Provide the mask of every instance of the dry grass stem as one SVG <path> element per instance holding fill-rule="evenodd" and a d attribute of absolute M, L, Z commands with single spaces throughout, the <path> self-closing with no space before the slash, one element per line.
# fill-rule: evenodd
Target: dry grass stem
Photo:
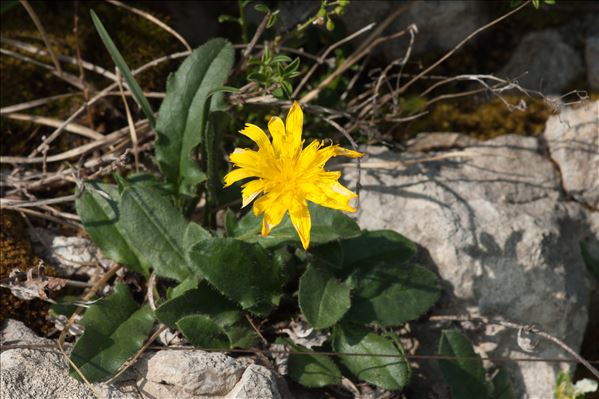
<path fill-rule="evenodd" d="M 133 7 L 115 0 L 105 0 L 111 4 L 123 8 L 140 16 L 146 19 L 155 24 L 176 38 L 180 42 L 183 44 L 187 51 L 191 52 L 192 49 L 185 39 L 177 32 L 165 23 L 159 19 L 149 13 L 135 7 Z"/>
<path fill-rule="evenodd" d="M 63 73 L 59 62 L 52 48 L 47 34 L 44 28 L 35 11 L 31 6 L 27 0 L 20 0 L 23 7 L 24 7 L 34 23 L 40 34 L 44 42 L 51 59 L 54 65 L 56 71 L 59 75 Z"/>
<path fill-rule="evenodd" d="M 135 123 L 131 114 L 127 99 L 124 93 L 120 72 L 116 69 L 117 78 L 117 82 L 121 95 L 122 100 L 125 108 L 129 130 L 132 146 L 132 150 L 134 157 L 135 163 L 135 167 L 136 171 L 139 171 L 139 162 L 138 141 L 137 132 L 135 127 Z"/>
<path fill-rule="evenodd" d="M 62 125 L 63 121 L 56 119 L 47 117 L 32 115 L 17 113 L 11 113 L 4 116 L 7 117 L 5 118 L 16 120 L 29 122 L 51 127 L 57 127 Z M 103 140 L 105 136 L 87 127 L 74 123 L 70 123 L 65 126 L 65 131 L 77 134 L 84 137 L 96 140 Z"/>
<path fill-rule="evenodd" d="M 76 65 L 106 78 L 112 81 L 116 79 L 115 74 L 101 67 L 90 62 L 69 56 L 63 55 L 58 55 L 57 58 L 61 61 Z M 49 55 L 46 51 L 34 45 L 11 38 L 0 38 L 0 42 L 37 56 L 48 57 Z"/>

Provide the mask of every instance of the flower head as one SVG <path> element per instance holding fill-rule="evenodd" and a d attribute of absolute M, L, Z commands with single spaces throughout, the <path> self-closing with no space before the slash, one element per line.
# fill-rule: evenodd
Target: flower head
<path fill-rule="evenodd" d="M 308 248 L 310 240 L 311 220 L 307 204 L 307 200 L 329 208 L 352 212 L 357 210 L 348 204 L 356 195 L 337 181 L 342 174 L 337 171 L 324 171 L 324 165 L 333 156 L 361 157 L 363 154 L 334 145 L 325 146 L 323 141 L 314 140 L 304 148 L 302 137 L 303 113 L 298 103 L 295 101 L 284 124 L 280 117 L 272 117 L 267 126 L 273 141 L 271 142 L 265 132 L 256 125 L 248 124 L 239 132 L 254 141 L 258 146 L 258 150 L 236 148 L 230 155 L 230 160 L 236 167 L 224 177 L 226 187 L 242 179 L 253 178 L 242 186 L 243 207 L 255 200 L 253 210 L 256 216 L 263 215 L 261 235 L 266 237 L 273 228 L 279 224 L 286 213 L 289 213 L 290 219 L 300 238 L 304 249 Z"/>

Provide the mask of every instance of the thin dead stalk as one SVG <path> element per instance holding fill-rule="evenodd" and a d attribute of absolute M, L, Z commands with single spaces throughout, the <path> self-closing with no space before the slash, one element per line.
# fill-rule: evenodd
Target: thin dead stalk
<path fill-rule="evenodd" d="M 68 123 L 70 123 L 76 119 L 83 112 L 90 106 L 97 102 L 117 87 L 117 83 L 115 82 L 105 88 L 94 96 L 93 98 L 86 102 L 65 120 L 61 126 L 59 127 L 50 135 L 37 147 L 32 152 L 28 157 L 32 158 L 41 152 L 43 148 L 55 140 L 62 132 Z M 164 62 L 184 57 L 190 54 L 187 50 L 184 52 L 174 53 L 151 61 L 132 71 L 134 76 L 146 70 L 156 66 Z"/>
<path fill-rule="evenodd" d="M 96 282 L 82 298 L 81 301 L 84 302 L 88 301 L 121 269 L 122 265 L 115 262 L 112 267 Z M 59 337 L 58 341 L 58 345 L 64 353 L 64 345 L 65 339 L 69 329 L 76 319 L 80 314 L 83 309 L 78 307 L 73 313 L 66 323 Z"/>
<path fill-rule="evenodd" d="M 407 30 L 404 30 L 388 36 L 378 38 L 359 52 L 353 54 L 347 59 L 334 71 L 329 75 L 314 89 L 309 92 L 300 99 L 300 103 L 307 103 L 313 100 L 319 95 L 320 91 L 333 82 L 336 78 L 342 74 L 361 59 L 372 51 L 375 47 L 384 42 L 398 38 L 406 34 Z"/>
<path fill-rule="evenodd" d="M 242 53 L 245 63 L 245 60 L 250 54 L 254 47 L 255 47 L 258 40 L 264 31 L 266 27 L 267 23 L 271 16 L 270 10 L 263 18 L 254 35 L 249 43 Z"/>
<path fill-rule="evenodd" d="M 373 28 L 377 23 L 371 23 L 348 36 L 342 39 L 328 47 L 321 55 L 316 62 L 304 76 L 300 82 L 296 87 L 292 95 L 292 99 L 299 95 L 300 91 L 309 80 L 312 76 L 318 67 L 325 62 L 327 56 L 335 49 L 359 36 Z"/>
<path fill-rule="evenodd" d="M 121 97 L 125 108 L 129 130 L 132 146 L 132 151 L 134 156 L 135 166 L 136 171 L 139 171 L 139 160 L 138 141 L 137 132 L 135 127 L 135 123 L 131 114 L 127 99 L 124 93 L 121 76 L 121 75 L 117 67 L 116 72 L 117 78 L 117 82 L 119 89 L 121 93 Z"/>
<path fill-rule="evenodd" d="M 7 49 L 0 49 L 0 53 L 10 56 L 24 62 L 30 63 L 48 70 L 54 75 L 77 88 L 81 90 L 83 89 L 77 77 L 71 74 L 64 72 L 58 73 L 52 66 L 39 61 L 18 53 L 12 51 Z"/>
<path fill-rule="evenodd" d="M 4 116 L 10 119 L 29 122 L 56 128 L 64 122 L 57 119 L 47 117 L 17 113 L 11 113 Z M 65 131 L 77 134 L 84 137 L 96 140 L 103 140 L 105 136 L 87 127 L 74 123 L 70 123 L 65 126 Z"/>
<path fill-rule="evenodd" d="M 4 115 L 13 113 L 33 108 L 40 106 L 59 100 L 75 96 L 79 96 L 83 94 L 79 92 L 77 93 L 67 93 L 29 101 L 0 108 L 0 115 Z"/>
<path fill-rule="evenodd" d="M 58 55 L 57 58 L 61 61 L 80 66 L 85 69 L 111 80 L 115 80 L 115 75 L 111 72 L 101 67 L 90 62 L 73 57 L 64 55 Z M 11 38 L 6 38 L 2 37 L 0 40 L 1 43 L 7 44 L 21 50 L 37 56 L 48 57 L 49 53 L 34 45 Z"/>
<path fill-rule="evenodd" d="M 562 340 L 531 325 L 524 325 L 508 321 L 491 319 L 481 316 L 478 317 L 446 315 L 439 315 L 437 316 L 432 316 L 428 319 L 431 321 L 447 321 L 470 322 L 477 322 L 485 324 L 492 324 L 497 325 L 527 333 L 537 335 L 552 342 L 574 357 L 579 363 L 583 365 L 599 380 L 599 371 L 583 358 L 573 349 Z"/>
<path fill-rule="evenodd" d="M 48 36 L 35 11 L 31 6 L 27 0 L 19 0 L 33 21 L 41 36 L 44 42 L 51 59 L 54 65 L 56 71 L 60 76 L 62 73 L 62 69 L 58 60 L 51 46 Z"/>
<path fill-rule="evenodd" d="M 106 383 L 111 383 L 115 381 L 119 377 L 131 366 L 132 366 L 160 335 L 164 331 L 169 327 L 164 325 L 160 325 L 160 326 L 145 343 L 134 355 L 134 356 L 127 361 L 114 376 L 109 379 Z"/>
<path fill-rule="evenodd" d="M 508 12 L 502 16 L 475 30 L 449 51 L 431 65 L 415 76 L 400 88 L 386 95 L 382 101 L 385 102 L 398 95 L 405 92 L 411 85 L 430 72 L 450 57 L 464 45 L 477 35 L 523 9 L 524 7 L 528 6 L 531 0 L 528 0 L 516 8 Z"/>
<path fill-rule="evenodd" d="M 133 13 L 142 17 L 155 24 L 170 34 L 183 44 L 187 51 L 191 52 L 192 50 L 191 46 L 188 43 L 181 35 L 172 28 L 162 21 L 151 14 L 135 7 L 133 7 L 115 0 L 105 0 L 111 4 L 123 8 Z"/>

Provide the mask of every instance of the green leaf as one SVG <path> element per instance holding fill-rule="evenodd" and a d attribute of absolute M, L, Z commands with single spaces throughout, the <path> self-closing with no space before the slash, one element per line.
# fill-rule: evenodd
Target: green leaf
<path fill-rule="evenodd" d="M 406 262 L 414 256 L 416 252 L 416 248 L 415 244 L 403 236 L 391 230 L 379 230 L 375 231 L 362 231 L 360 235 L 356 237 L 330 243 L 316 247 L 313 252 L 317 257 L 328 263 L 339 277 L 346 277 L 357 268 L 368 268 L 381 261 L 393 262 L 395 264 L 400 264 Z"/>
<path fill-rule="evenodd" d="M 266 5 L 262 4 L 256 4 L 254 7 L 255 10 L 266 14 L 270 12 L 270 10 Z"/>
<path fill-rule="evenodd" d="M 152 312 L 148 306 L 139 307 L 132 297 L 126 285 L 117 283 L 114 294 L 104 298 L 92 305 L 85 313 L 80 323 L 85 327 L 85 332 L 78 340 L 71 353 L 71 360 L 77 366 L 90 382 L 104 381 L 110 377 L 133 355 L 140 349 L 150 332 L 154 322 Z M 72 369 L 71 374 L 78 378 L 77 373 Z"/>
<path fill-rule="evenodd" d="M 200 348 L 215 349 L 227 349 L 231 346 L 230 341 L 224 329 L 220 326 L 208 316 L 196 314 L 184 317 L 176 323 L 178 329 L 182 332 L 192 345 Z"/>
<path fill-rule="evenodd" d="M 155 126 L 156 122 L 152 108 L 144 94 L 143 91 L 135 79 L 124 59 L 101 22 L 93 10 L 90 10 L 92 21 L 112 59 L 118 68 L 130 89 L 133 96 L 142 109 L 152 126 Z"/>
<path fill-rule="evenodd" d="M 192 276 L 187 278 L 180 283 L 174 287 L 169 287 L 167 290 L 167 297 L 169 300 L 177 297 L 181 295 L 190 290 L 197 288 L 198 284 L 198 280 L 197 276 Z"/>
<path fill-rule="evenodd" d="M 202 280 L 197 288 L 188 289 L 159 306 L 155 312 L 156 317 L 164 324 L 172 328 L 177 328 L 181 319 L 194 315 L 204 315 L 223 329 L 230 342 L 230 347 L 251 347 L 255 345 L 257 341 L 257 337 L 254 331 L 249 325 L 246 320 L 241 318 L 241 312 L 238 306 L 226 298 L 207 283 Z M 192 333 L 188 329 L 186 336 Z"/>
<path fill-rule="evenodd" d="M 266 315 L 278 304 L 281 293 L 281 272 L 269 253 L 260 246 L 229 238 L 214 238 L 197 243 L 189 252 L 189 257 L 194 266 L 200 271 L 207 280 L 223 294 L 241 305 L 243 309 L 247 309 L 259 315 Z"/>
<path fill-rule="evenodd" d="M 65 295 L 58 300 L 57 303 L 52 304 L 49 309 L 48 314 L 54 317 L 63 316 L 70 317 L 77 308 L 76 303 L 80 300 L 80 296 L 69 295 Z"/>
<path fill-rule="evenodd" d="M 417 318 L 435 304 L 440 295 L 440 287 L 438 278 L 433 272 L 421 266 L 406 263 L 402 264 L 397 264 L 389 262 L 383 262 L 368 270 L 359 270 L 350 277 L 355 293 L 350 310 L 346 313 L 346 319 L 365 324 L 372 323 L 377 323 L 384 326 L 396 326 Z"/>
<path fill-rule="evenodd" d="M 341 363 L 359 379 L 383 388 L 391 390 L 401 390 L 409 381 L 411 370 L 403 349 L 398 341 L 375 334 L 363 327 L 356 325 L 337 324 L 333 330 L 333 350 L 340 353 L 350 353 L 363 354 L 359 356 L 351 355 L 340 356 Z M 376 356 L 381 354 L 387 356 Z"/>
<path fill-rule="evenodd" d="M 103 254 L 116 262 L 125 264 L 133 270 L 148 275 L 149 266 L 141 262 L 134 248 L 129 244 L 121 218 L 121 214 L 118 206 L 119 194 L 116 186 L 97 182 L 85 182 L 83 191 L 75 203 L 77 212 L 87 232 Z"/>
<path fill-rule="evenodd" d="M 289 355 L 288 362 L 288 375 L 295 381 L 309 388 L 317 388 L 329 385 L 339 385 L 341 382 L 342 375 L 340 370 L 331 358 L 327 356 L 321 355 L 293 342 L 288 339 L 279 337 L 276 341 L 277 344 L 283 344 L 289 346 L 292 350 L 297 352 L 316 353 L 313 355 Z"/>
<path fill-rule="evenodd" d="M 188 290 L 176 297 L 167 301 L 158 307 L 155 312 L 156 317 L 164 324 L 175 329 L 177 321 L 187 316 L 197 314 L 201 314 L 209 316 L 213 321 L 222 327 L 230 326 L 240 320 L 241 316 L 239 308 L 232 302 L 210 287 L 206 283 L 202 282 L 198 288 Z"/>
<path fill-rule="evenodd" d="M 234 61 L 234 51 L 232 45 L 224 39 L 213 39 L 193 51 L 174 74 L 170 76 L 167 82 L 166 96 L 161 106 L 156 126 L 157 137 L 155 153 L 161 170 L 169 182 L 178 187 L 178 193 L 190 196 L 195 196 L 195 186 L 206 178 L 199 168 L 193 156 L 194 149 L 199 145 L 204 134 L 209 111 L 221 109 L 221 96 L 217 95 L 210 97 L 211 92 L 224 84 Z"/>
<path fill-rule="evenodd" d="M 292 59 L 288 56 L 283 54 L 279 54 L 275 56 L 274 56 L 271 61 L 273 63 L 287 63 L 292 61 Z"/>
<path fill-rule="evenodd" d="M 223 15 L 225 14 L 218 16 L 218 22 L 221 23 L 228 22 L 232 22 L 239 23 L 239 18 L 229 15 Z"/>
<path fill-rule="evenodd" d="M 222 135 L 226 130 L 231 118 L 227 113 L 220 111 L 210 113 L 208 124 L 205 129 L 204 147 L 205 170 L 207 175 L 206 188 L 206 201 L 209 211 L 213 211 L 217 205 L 219 196 L 223 186 L 222 180 L 217 163 L 218 159 L 215 155 L 219 148 Z"/>
<path fill-rule="evenodd" d="M 599 279 L 599 251 L 593 251 L 591 245 L 589 241 L 584 241 L 580 243 L 581 254 L 585 263 L 591 272 L 598 281 Z"/>
<path fill-rule="evenodd" d="M 341 212 L 309 203 L 309 210 L 312 222 L 310 245 L 326 243 L 337 239 L 357 236 L 360 232 L 359 226 L 349 217 Z M 261 237 L 260 232 L 262 217 L 256 217 L 253 212 L 249 212 L 240 220 L 234 235 L 238 238 L 248 242 L 256 242 L 266 248 L 271 248 L 283 244 L 296 242 L 300 245 L 299 238 L 288 216 L 286 215 L 280 225 L 274 228 L 267 237 Z"/>
<path fill-rule="evenodd" d="M 186 228 L 183 239 L 183 244 L 185 248 L 190 248 L 197 243 L 204 240 L 209 239 L 212 237 L 208 231 L 198 224 L 190 221 Z"/>
<path fill-rule="evenodd" d="M 464 335 L 457 331 L 453 330 L 444 330 L 442 332 L 439 344 L 439 355 L 463 358 L 454 360 L 444 359 L 438 360 L 443 377 L 450 387 L 452 392 L 452 398 L 456 399 L 485 398 L 489 398 L 491 393 L 491 388 L 485 378 L 485 372 L 482 361 L 475 352 L 470 342 Z"/>
<path fill-rule="evenodd" d="M 516 399 L 517 397 L 514 390 L 507 372 L 504 368 L 500 368 L 498 372 L 495 376 L 492 381 L 493 389 L 493 393 L 491 396 L 492 399 Z"/>
<path fill-rule="evenodd" d="M 230 237 L 234 235 L 235 230 L 237 227 L 238 223 L 235 216 L 234 212 L 229 208 L 225 211 L 224 220 L 224 226 L 225 234 Z"/>
<path fill-rule="evenodd" d="M 242 321 L 236 324 L 225 328 L 225 331 L 230 341 L 230 348 L 251 348 L 256 346 L 258 342 L 258 336 L 254 330 L 247 321 Z"/>
<path fill-rule="evenodd" d="M 335 324 L 347 311 L 350 307 L 350 288 L 349 284 L 343 282 L 339 282 L 335 277 L 325 271 L 317 269 L 312 265 L 310 265 L 300 279 L 299 288 L 299 305 L 302 312 L 308 322 L 314 327 L 318 329 L 327 328 Z"/>
<path fill-rule="evenodd" d="M 122 226 L 127 240 L 138 253 L 145 253 L 146 260 L 149 264 L 143 265 L 148 268 L 153 267 L 157 275 L 181 281 L 194 275 L 186 257 L 187 248 L 184 239 L 188 224 L 180 213 L 167 199 L 163 197 L 154 189 L 147 187 L 140 187 L 130 186 L 123 191 L 119 207 L 121 212 Z"/>

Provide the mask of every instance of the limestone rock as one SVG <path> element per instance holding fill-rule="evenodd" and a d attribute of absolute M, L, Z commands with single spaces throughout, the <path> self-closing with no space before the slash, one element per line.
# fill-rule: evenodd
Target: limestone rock
<path fill-rule="evenodd" d="M 361 177 L 360 204 L 356 218 L 363 229 L 394 229 L 422 247 L 418 260 L 435 270 L 442 279 L 444 295 L 434 312 L 438 314 L 482 315 L 489 318 L 507 320 L 527 325 L 532 324 L 562 339 L 576 349 L 580 348 L 588 317 L 587 306 L 591 284 L 579 248 L 580 241 L 589 234 L 586 211 L 582 206 L 563 197 L 557 171 L 549 158 L 543 154 L 535 137 L 503 136 L 493 140 L 472 145 L 464 149 L 470 156 L 415 164 L 398 169 L 396 161 L 415 156 L 397 154 L 382 147 L 368 147 L 364 149 L 369 158 L 362 163 L 388 164 L 389 168 L 363 168 Z M 532 354 L 524 352 L 518 345 L 515 331 L 495 328 L 468 333 L 479 351 L 491 357 L 568 357 L 565 353 L 549 342 L 540 342 Z M 552 387 L 558 372 L 572 366 L 549 363 L 509 363 L 509 371 L 519 398 L 528 393 L 528 399 L 552 398 Z M 433 354 L 440 332 L 427 325 L 413 335 L 425 341 L 418 350 L 423 354 Z M 347 168 L 345 173 L 351 188 L 356 179 L 356 170 Z M 437 373 L 429 369 L 428 392 Z"/>
<path fill-rule="evenodd" d="M 546 30 L 530 33 L 524 36 L 522 40 L 514 51 L 511 58 L 506 65 L 497 75 L 502 78 L 515 79 L 525 88 L 541 91 L 545 94 L 560 94 L 575 79 L 584 71 L 582 58 L 575 49 L 565 42 L 557 31 L 551 30 Z"/>
<path fill-rule="evenodd" d="M 64 236 L 58 235 L 48 229 L 40 228 L 30 228 L 28 232 L 34 244 L 34 251 L 41 257 L 50 261 L 57 270 L 61 276 L 70 276 L 74 274 L 85 274 L 91 277 L 98 274 L 98 264 L 105 268 L 110 266 L 110 260 L 103 257 L 98 249 L 91 240 L 85 238 L 73 236 Z"/>
<path fill-rule="evenodd" d="M 264 367 L 252 364 L 250 360 L 242 358 L 234 359 L 221 353 L 209 353 L 192 350 L 147 352 L 112 384 L 93 384 L 94 391 L 102 399 L 138 399 L 149 397 L 169 399 L 198 399 L 223 397 L 236 398 L 281 398 L 280 392 L 286 392 L 285 397 L 291 397 L 284 382 L 279 382 L 277 375 Z M 8 399 L 41 398 L 48 399 L 95 398 L 87 386 L 69 375 L 68 367 L 62 355 L 54 346 L 53 341 L 37 336 L 21 322 L 9 320 L 2 331 L 2 343 L 7 345 L 12 344 L 49 344 L 50 348 L 36 349 L 17 348 L 3 351 L 0 356 L 0 370 L 1 380 L 0 397 Z"/>
<path fill-rule="evenodd" d="M 281 395 L 278 388 L 275 374 L 270 370 L 262 366 L 253 364 L 249 366 L 244 372 L 240 380 L 230 392 L 226 395 L 225 399 L 281 399 Z"/>
<path fill-rule="evenodd" d="M 564 189 L 578 201 L 584 202 L 594 208 L 599 210 L 599 101 L 595 101 L 573 109 L 567 109 L 548 119 L 544 135 L 551 156 L 560 169 Z"/>
<path fill-rule="evenodd" d="M 51 348 L 35 349 L 11 349 L 3 351 L 0 355 L 0 397 L 7 399 L 43 398 L 48 399 L 87 398 L 94 399 L 93 395 L 87 386 L 73 378 L 69 375 L 68 368 L 62 354 L 55 349 L 51 340 L 45 339 L 37 336 L 21 322 L 8 319 L 2 331 L 2 344 L 50 344 Z M 138 399 L 139 395 L 102 384 L 95 384 L 94 389 L 101 398 L 120 399 Z"/>
<path fill-rule="evenodd" d="M 151 397 L 176 397 L 182 399 L 215 396 L 223 396 L 233 389 L 240 379 L 244 371 L 245 367 L 234 359 L 223 354 L 217 353 L 210 353 L 192 350 L 181 350 L 173 351 L 165 350 L 152 353 L 146 353 L 132 368 L 132 372 L 137 374 L 139 388 L 142 394 Z"/>
<path fill-rule="evenodd" d="M 398 8 L 408 6 L 403 14 L 394 21 L 387 30 L 389 34 L 401 31 L 412 24 L 416 25 L 418 30 L 413 47 L 413 52 L 417 54 L 428 52 L 443 52 L 451 49 L 472 32 L 487 22 L 488 18 L 485 5 L 478 2 L 458 0 L 454 1 L 437 0 L 411 3 L 395 1 L 379 1 L 359 0 L 350 2 L 344 20 L 350 32 L 356 31 L 373 22 L 381 22 Z M 409 43 L 407 40 L 394 40 L 381 46 L 385 54 L 390 61 L 404 57 Z"/>

